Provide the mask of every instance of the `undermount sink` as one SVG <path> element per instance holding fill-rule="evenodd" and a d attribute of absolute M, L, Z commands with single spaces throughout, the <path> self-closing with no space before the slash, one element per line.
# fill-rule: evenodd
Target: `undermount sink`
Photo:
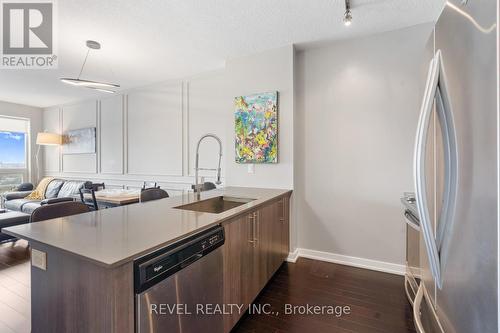
<path fill-rule="evenodd" d="M 195 202 L 188 204 L 175 207 L 174 208 L 178 209 L 218 214 L 250 202 L 255 200 L 255 199 L 224 196 L 219 196 L 212 198 Z"/>

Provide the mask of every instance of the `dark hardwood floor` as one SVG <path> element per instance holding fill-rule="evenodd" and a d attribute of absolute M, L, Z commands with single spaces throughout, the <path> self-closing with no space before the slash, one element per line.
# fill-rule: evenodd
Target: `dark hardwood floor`
<path fill-rule="evenodd" d="M 329 332 L 350 333 L 354 332 L 367 333 L 384 333 L 415 332 L 412 317 L 412 312 L 404 292 L 403 277 L 389 274 L 312 260 L 300 258 L 295 264 L 285 263 L 261 293 L 254 304 L 270 305 L 262 308 L 273 314 L 247 314 L 233 330 L 233 333 L 264 333 L 305 332 L 316 333 Z M 30 293 L 29 250 L 26 241 L 0 244 L 0 333 L 21 333 L 30 331 Z M 285 303 L 297 306 L 317 305 L 349 307 L 350 313 L 339 316 L 332 314 L 285 314 Z"/>
<path fill-rule="evenodd" d="M 269 304 L 273 314 L 246 314 L 232 331 L 234 333 L 258 333 L 307 332 L 315 333 L 328 332 L 350 333 L 354 332 L 367 333 L 390 333 L 415 332 L 412 316 L 412 309 L 406 298 L 404 290 L 404 278 L 400 276 L 346 266 L 301 258 L 294 264 L 285 263 L 261 293 L 255 303 L 260 305 Z M 291 315 L 285 314 L 285 304 L 300 305 L 320 305 L 346 306 L 350 307 L 350 313 L 339 316 L 332 314 L 313 314 Z"/>

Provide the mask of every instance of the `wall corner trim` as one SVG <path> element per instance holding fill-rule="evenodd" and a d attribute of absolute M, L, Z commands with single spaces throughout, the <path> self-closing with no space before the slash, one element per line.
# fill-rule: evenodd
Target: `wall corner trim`
<path fill-rule="evenodd" d="M 398 275 L 404 275 L 406 270 L 405 265 L 391 263 L 369 259 L 361 258 L 314 250 L 301 248 L 297 248 L 294 252 L 290 252 L 287 261 L 293 263 L 300 257 L 328 262 L 360 268 L 377 271 Z"/>

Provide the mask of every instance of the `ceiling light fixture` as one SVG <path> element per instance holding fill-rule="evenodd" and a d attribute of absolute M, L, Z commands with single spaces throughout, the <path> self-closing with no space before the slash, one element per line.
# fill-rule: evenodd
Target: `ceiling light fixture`
<path fill-rule="evenodd" d="M 77 78 L 60 78 L 60 81 L 64 83 L 76 86 L 88 88 L 99 91 L 109 93 L 116 93 L 112 88 L 119 88 L 120 86 L 119 84 L 109 83 L 80 79 L 87 61 L 89 54 L 91 50 L 99 50 L 101 47 L 100 43 L 92 40 L 87 40 L 86 43 L 87 48 L 88 48 L 86 56 L 83 63 L 79 74 Z"/>
<path fill-rule="evenodd" d="M 352 22 L 352 15 L 351 11 L 350 0 L 345 0 L 345 11 L 344 15 L 343 20 L 345 26 L 350 26 Z"/>
<path fill-rule="evenodd" d="M 93 89 L 97 91 L 108 93 L 115 93 L 115 91 L 113 90 L 101 88 L 91 87 L 88 88 Z"/>

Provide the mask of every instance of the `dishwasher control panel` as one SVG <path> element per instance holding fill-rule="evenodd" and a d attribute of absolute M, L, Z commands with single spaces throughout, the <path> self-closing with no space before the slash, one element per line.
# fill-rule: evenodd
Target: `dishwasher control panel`
<path fill-rule="evenodd" d="M 146 255 L 134 261 L 134 281 L 136 294 L 144 291 L 152 286 L 207 255 L 214 250 L 223 245 L 225 240 L 224 233 L 224 229 L 219 225 L 195 235 L 188 237 L 162 249 Z"/>
<path fill-rule="evenodd" d="M 221 238 L 221 235 L 218 233 L 214 235 L 207 239 L 202 242 L 202 248 L 204 249 L 210 246 L 212 246 L 220 242 Z"/>

